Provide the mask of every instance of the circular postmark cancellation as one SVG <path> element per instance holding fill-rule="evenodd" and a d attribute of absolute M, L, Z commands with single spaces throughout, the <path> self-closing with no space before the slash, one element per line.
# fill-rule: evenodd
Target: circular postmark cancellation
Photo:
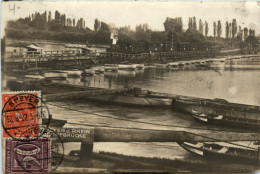
<path fill-rule="evenodd" d="M 42 100 L 40 96 L 40 92 L 24 93 L 14 93 L 6 93 L 2 94 L 2 125 L 4 130 L 3 133 L 3 137 L 11 137 L 17 140 L 24 141 L 31 141 L 41 137 L 42 135 L 47 129 L 50 123 L 51 116 L 48 108 Z M 39 132 L 39 129 L 44 130 Z"/>
<path fill-rule="evenodd" d="M 62 140 L 60 136 L 53 130 L 49 128 L 45 130 L 40 128 L 38 132 L 44 132 L 41 137 L 32 141 L 25 141 L 13 140 L 13 145 L 11 149 L 13 149 L 14 163 L 16 163 L 16 167 L 13 163 L 11 166 L 14 166 L 13 172 L 21 171 L 31 173 L 47 173 L 54 172 L 61 164 L 64 158 L 64 145 Z M 28 137 L 23 135 L 20 137 Z M 24 134 L 28 134 L 25 131 Z"/>

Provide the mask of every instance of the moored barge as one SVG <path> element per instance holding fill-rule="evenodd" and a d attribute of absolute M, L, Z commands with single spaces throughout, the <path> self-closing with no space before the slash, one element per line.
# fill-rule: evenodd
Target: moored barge
<path fill-rule="evenodd" d="M 225 126 L 240 128 L 250 130 L 260 130 L 260 106 L 247 105 L 243 104 L 231 103 L 225 100 L 221 99 L 214 99 L 212 100 L 208 99 L 190 98 L 180 97 L 172 100 L 172 104 L 173 108 L 182 112 L 189 113 L 195 119 L 201 122 L 206 123 L 210 123 Z"/>

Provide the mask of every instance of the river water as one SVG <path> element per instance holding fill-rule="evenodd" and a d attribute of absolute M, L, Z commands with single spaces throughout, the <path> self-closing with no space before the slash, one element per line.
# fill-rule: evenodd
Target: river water
<path fill-rule="evenodd" d="M 69 78 L 65 80 L 55 82 L 85 86 L 108 88 L 121 88 L 125 86 L 132 86 L 153 91 L 160 92 L 206 98 L 221 98 L 233 102 L 255 105 L 260 105 L 260 97 L 259 93 L 260 89 L 260 70 L 227 70 L 219 68 L 215 69 L 185 70 L 174 70 L 151 67 L 143 70 L 131 71 L 108 72 L 106 73 L 93 76 L 89 76 L 82 78 Z"/>
<path fill-rule="evenodd" d="M 153 91 L 199 97 L 210 98 L 221 98 L 233 102 L 255 105 L 260 105 L 260 70 L 226 70 L 222 68 L 213 69 L 181 70 L 172 70 L 164 68 L 147 67 L 143 70 L 131 71 L 107 72 L 101 74 L 79 78 L 70 78 L 61 81 L 57 80 L 55 82 L 85 86 L 108 88 L 114 89 L 126 86 L 132 86 Z M 198 123 L 189 116 L 169 109 L 159 109 L 128 107 L 92 103 L 81 100 L 74 101 L 50 102 L 48 106 L 54 118 L 68 120 L 69 124 L 66 124 L 65 127 L 85 127 L 87 126 L 74 124 L 76 123 L 85 124 L 91 124 L 101 126 L 123 127 L 134 128 L 157 129 L 187 130 L 190 128 L 179 128 L 173 126 L 181 126 L 195 128 L 223 130 L 233 130 L 230 128 L 226 128 Z M 118 143 L 94 143 L 94 152 L 102 151 L 113 152 L 121 154 L 136 156 L 153 157 L 189 160 L 198 160 L 206 163 L 209 159 L 202 159 L 193 156 L 181 148 L 175 143 Z M 101 117 L 92 114 L 98 114 L 111 117 L 116 117 L 137 121 L 143 121 L 151 123 L 158 123 L 169 126 L 161 126 L 150 124 L 146 124 Z M 66 153 L 68 154 L 70 150 L 79 149 L 80 145 L 76 143 L 74 144 L 69 144 Z M 198 133 L 202 130 L 193 130 Z"/>

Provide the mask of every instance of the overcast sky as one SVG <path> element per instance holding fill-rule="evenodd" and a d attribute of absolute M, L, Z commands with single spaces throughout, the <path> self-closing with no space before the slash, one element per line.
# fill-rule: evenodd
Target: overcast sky
<path fill-rule="evenodd" d="M 164 30 L 163 22 L 165 21 L 166 17 L 182 17 L 185 30 L 187 28 L 188 18 L 195 16 L 197 19 L 197 27 L 198 25 L 198 20 L 202 19 L 203 21 L 207 20 L 209 24 L 209 35 L 212 35 L 213 31 L 213 21 L 221 20 L 222 24 L 222 34 L 225 35 L 225 25 L 226 21 L 231 22 L 233 18 L 237 19 L 237 23 L 243 27 L 247 26 L 256 30 L 256 34 L 260 34 L 260 3 L 254 2 L 178 2 L 81 2 L 72 1 L 70 2 L 61 1 L 55 2 L 2 2 L 2 14 L 1 37 L 4 33 L 3 31 L 6 21 L 12 19 L 17 19 L 21 17 L 25 17 L 32 13 L 37 12 L 51 11 L 53 19 L 55 10 L 57 10 L 61 13 L 65 13 L 67 17 L 79 19 L 82 16 L 86 22 L 86 27 L 93 29 L 95 17 L 96 18 L 107 23 L 114 23 L 117 27 L 121 26 L 130 25 L 133 30 L 137 24 L 147 23 L 152 30 Z M 15 4 L 15 14 L 12 10 Z"/>

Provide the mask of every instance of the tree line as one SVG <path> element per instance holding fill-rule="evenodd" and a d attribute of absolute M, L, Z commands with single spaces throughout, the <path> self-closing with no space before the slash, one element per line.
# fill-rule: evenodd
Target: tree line
<path fill-rule="evenodd" d="M 36 12 L 24 18 L 13 21 L 9 21 L 6 29 L 5 29 L 7 37 L 18 39 L 46 39 L 64 41 L 86 42 L 86 41 L 94 43 L 111 44 L 110 34 L 113 33 L 117 36 L 119 44 L 121 42 L 146 41 L 145 42 L 159 41 L 182 42 L 194 42 L 198 43 L 219 42 L 223 42 L 222 33 L 222 25 L 220 20 L 213 22 L 212 32 L 213 30 L 213 36 L 208 35 L 210 27 L 207 21 L 198 20 L 198 25 L 197 22 L 196 17 L 190 17 L 188 21 L 188 28 L 184 31 L 182 17 L 177 17 L 173 18 L 167 17 L 164 22 L 164 31 L 152 31 L 147 24 L 141 24 L 136 26 L 135 30 L 133 30 L 128 26 L 121 27 L 117 28 L 95 18 L 94 25 L 94 30 L 89 29 L 86 25 L 85 19 L 81 18 L 77 20 L 66 17 L 66 14 L 62 14 L 56 10 L 53 19 L 51 11 L 42 13 Z M 232 22 L 226 22 L 225 31 L 225 39 L 240 41 L 249 37 L 255 37 L 255 31 L 246 27 L 242 29 L 241 26 L 237 25 L 236 19 L 233 19 Z"/>

